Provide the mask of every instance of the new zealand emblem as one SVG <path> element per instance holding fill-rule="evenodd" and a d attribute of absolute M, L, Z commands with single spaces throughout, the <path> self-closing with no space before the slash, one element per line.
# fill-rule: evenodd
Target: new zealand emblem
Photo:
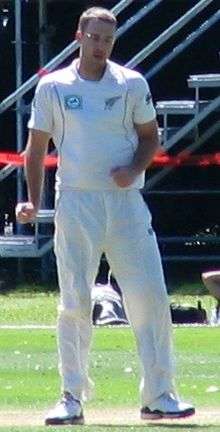
<path fill-rule="evenodd" d="M 109 98 L 105 100 L 105 110 L 111 110 L 115 104 L 119 99 L 121 99 L 122 96 L 114 96 L 116 97 Z"/>

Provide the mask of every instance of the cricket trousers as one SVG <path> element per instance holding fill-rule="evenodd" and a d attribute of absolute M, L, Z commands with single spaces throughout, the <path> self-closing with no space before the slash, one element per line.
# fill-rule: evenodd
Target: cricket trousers
<path fill-rule="evenodd" d="M 104 252 L 114 275 L 122 291 L 126 313 L 136 338 L 138 351 L 142 367 L 142 375 L 140 389 L 142 406 L 146 406 L 166 391 L 174 391 L 173 380 L 172 343 L 170 309 L 164 279 L 160 256 L 155 235 L 151 225 L 151 215 L 139 191 L 118 189 L 114 191 L 96 191 L 68 190 L 60 192 L 57 200 L 55 222 L 55 250 L 60 290 L 60 302 L 58 316 L 58 340 L 59 368 L 62 381 L 62 390 L 71 392 L 77 399 L 81 400 L 88 389 L 88 354 L 90 345 L 92 328 L 91 293 L 91 288 L 94 282 L 102 253 Z"/>

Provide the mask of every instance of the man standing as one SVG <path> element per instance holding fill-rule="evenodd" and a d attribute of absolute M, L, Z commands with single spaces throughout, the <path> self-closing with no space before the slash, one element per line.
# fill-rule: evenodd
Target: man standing
<path fill-rule="evenodd" d="M 160 258 L 154 232 L 151 226 L 151 215 L 138 190 L 144 185 L 144 173 L 150 164 L 159 146 L 157 125 L 149 88 L 144 78 L 139 73 L 123 67 L 109 60 L 114 43 L 116 24 L 116 18 L 110 11 L 102 8 L 90 8 L 81 15 L 76 37 L 80 44 L 80 56 L 70 66 L 43 77 L 36 90 L 29 126 L 30 131 L 26 151 L 26 167 L 29 202 L 17 205 L 17 219 L 22 223 L 30 222 L 36 215 L 39 208 L 43 176 L 43 162 L 51 136 L 58 150 L 58 167 L 56 177 L 55 251 L 57 260 L 58 274 L 61 295 L 58 319 L 58 341 L 63 397 L 53 410 L 49 411 L 45 424 L 82 424 L 84 420 L 82 408 L 83 395 L 88 387 L 87 360 L 91 336 L 91 287 L 95 278 L 101 254 L 105 252 L 111 268 L 122 290 L 127 314 L 135 334 L 143 372 L 140 389 L 141 393 L 141 419 L 174 418 L 195 414 L 194 407 L 179 401 L 175 393 L 172 368 L 171 323 L 169 306 Z"/>

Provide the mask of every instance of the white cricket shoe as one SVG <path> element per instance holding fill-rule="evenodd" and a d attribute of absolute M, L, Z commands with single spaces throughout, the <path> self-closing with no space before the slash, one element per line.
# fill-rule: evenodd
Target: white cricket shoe
<path fill-rule="evenodd" d="M 51 409 L 45 419 L 45 425 L 80 425 L 84 424 L 84 418 L 82 409 L 80 401 L 76 400 L 70 393 L 65 392 L 62 398 L 56 405 L 52 410 Z"/>
<path fill-rule="evenodd" d="M 195 408 L 188 403 L 182 402 L 171 393 L 164 393 L 152 403 L 147 407 L 143 407 L 141 410 L 141 418 L 145 420 L 155 420 L 165 418 L 171 419 L 175 419 L 187 417 L 195 414 Z"/>

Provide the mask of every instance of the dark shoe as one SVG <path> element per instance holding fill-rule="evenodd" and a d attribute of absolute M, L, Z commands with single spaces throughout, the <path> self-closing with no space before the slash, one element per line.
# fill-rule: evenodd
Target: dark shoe
<path fill-rule="evenodd" d="M 173 394 L 169 393 L 165 393 L 162 395 L 147 407 L 143 407 L 141 410 L 141 419 L 146 420 L 155 420 L 164 418 L 167 419 L 176 419 L 191 416 L 195 414 L 195 408 L 189 404 L 182 402 L 176 398 Z"/>

